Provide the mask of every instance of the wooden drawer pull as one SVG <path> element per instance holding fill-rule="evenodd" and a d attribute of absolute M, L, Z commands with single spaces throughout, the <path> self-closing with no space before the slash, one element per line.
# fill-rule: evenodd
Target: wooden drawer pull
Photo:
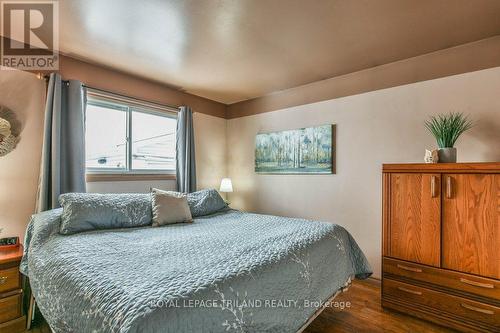
<path fill-rule="evenodd" d="M 491 310 L 484 309 L 469 305 L 470 304 L 461 303 L 461 306 L 466 309 L 477 312 L 490 315 L 494 315 L 494 312 Z"/>
<path fill-rule="evenodd" d="M 492 284 L 478 282 L 469 280 L 464 278 L 460 278 L 460 282 L 471 285 L 484 288 L 493 289 L 494 289 L 494 285 Z"/>
<path fill-rule="evenodd" d="M 432 198 L 436 197 L 436 176 L 431 176 L 431 196 Z"/>
<path fill-rule="evenodd" d="M 0 285 L 5 283 L 7 281 L 8 277 L 4 276 L 1 276 L 0 279 Z"/>
<path fill-rule="evenodd" d="M 398 287 L 398 290 L 406 292 L 411 294 L 418 295 L 422 295 L 422 292 L 418 291 L 411 290 L 403 287 Z"/>
<path fill-rule="evenodd" d="M 418 268 L 410 267 L 398 264 L 397 263 L 397 267 L 401 269 L 414 272 L 419 273 L 423 272 L 422 271 L 422 270 Z"/>
<path fill-rule="evenodd" d="M 449 199 L 453 198 L 452 197 L 452 178 L 448 176 L 447 178 L 446 191 L 446 197 Z"/>

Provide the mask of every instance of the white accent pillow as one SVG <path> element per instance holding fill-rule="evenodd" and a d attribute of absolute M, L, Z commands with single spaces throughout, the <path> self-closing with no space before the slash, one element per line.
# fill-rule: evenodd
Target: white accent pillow
<path fill-rule="evenodd" d="M 170 191 L 165 191 L 153 188 L 152 191 L 152 212 L 153 216 L 152 223 L 153 227 L 177 223 L 192 222 L 192 217 L 186 195 L 182 193 Z"/>

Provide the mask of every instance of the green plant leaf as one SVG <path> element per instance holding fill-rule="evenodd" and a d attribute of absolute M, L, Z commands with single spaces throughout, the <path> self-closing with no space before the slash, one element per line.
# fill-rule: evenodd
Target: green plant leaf
<path fill-rule="evenodd" d="M 467 116 L 462 113 L 454 113 L 452 112 L 448 114 L 440 114 L 436 116 L 431 116 L 424 124 L 427 129 L 435 138 L 439 148 L 452 148 L 458 139 L 460 135 L 472 127 L 473 127 L 473 122 Z"/>

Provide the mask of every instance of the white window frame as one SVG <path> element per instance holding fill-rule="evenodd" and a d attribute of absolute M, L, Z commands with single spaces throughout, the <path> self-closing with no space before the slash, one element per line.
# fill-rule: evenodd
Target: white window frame
<path fill-rule="evenodd" d="M 178 112 L 178 108 L 161 105 L 154 103 L 145 102 L 131 98 L 87 88 L 87 105 L 92 105 L 119 110 L 126 113 L 126 169 L 116 168 L 98 168 L 86 167 L 86 175 L 122 175 L 126 176 L 141 175 L 176 175 L 176 169 L 164 170 L 166 169 L 151 169 L 145 170 L 132 168 L 132 142 L 133 134 L 132 132 L 133 112 L 137 112 L 169 118 L 177 119 Z"/>

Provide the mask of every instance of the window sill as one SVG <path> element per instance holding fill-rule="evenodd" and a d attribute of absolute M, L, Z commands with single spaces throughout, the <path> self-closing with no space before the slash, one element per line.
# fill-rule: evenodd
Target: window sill
<path fill-rule="evenodd" d="M 101 173 L 86 173 L 86 183 L 93 182 L 106 182 L 129 181 L 135 181 L 158 180 L 176 180 L 176 174 L 159 174 L 147 173 L 141 174 L 127 173 L 123 174 Z"/>

